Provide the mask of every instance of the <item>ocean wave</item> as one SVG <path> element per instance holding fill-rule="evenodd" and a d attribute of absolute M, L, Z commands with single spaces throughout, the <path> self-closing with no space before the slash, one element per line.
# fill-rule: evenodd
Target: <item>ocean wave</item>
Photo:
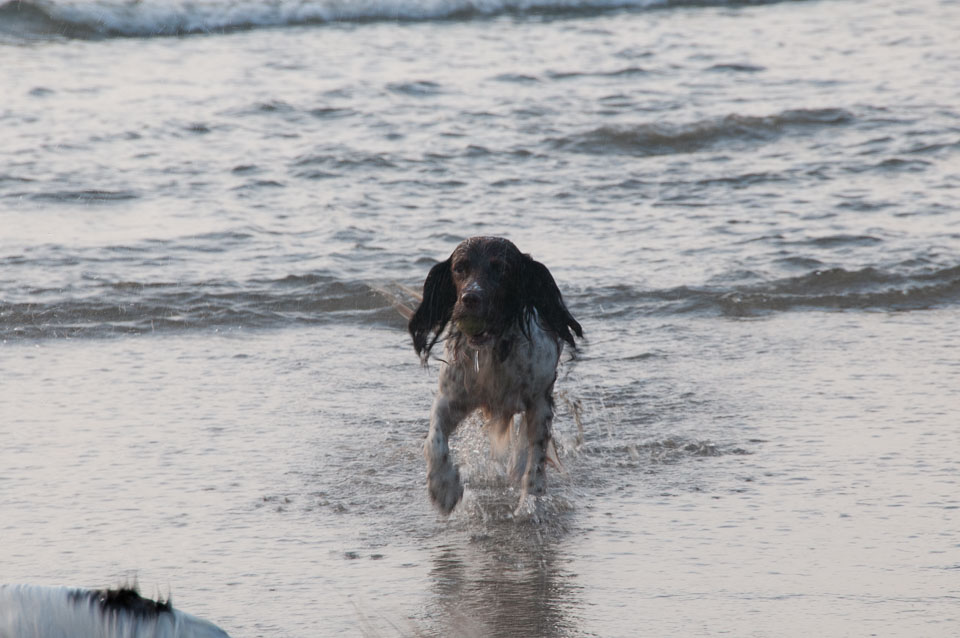
<path fill-rule="evenodd" d="M 729 140 L 746 141 L 768 141 L 779 137 L 792 130 L 844 125 L 854 121 L 854 115 L 847 110 L 837 108 L 793 109 L 767 116 L 748 116 L 735 114 L 686 124 L 647 123 L 633 125 L 605 126 L 548 141 L 557 149 L 590 154 L 608 154 L 613 153 L 636 156 L 649 156 L 696 152 Z"/>
<path fill-rule="evenodd" d="M 873 268 L 851 271 L 841 268 L 815 271 L 809 274 L 737 290 L 721 295 L 716 301 L 724 315 L 748 316 L 770 312 L 798 309 L 902 311 L 927 309 L 960 303 L 960 266 L 925 274 L 901 275 L 880 271 Z"/>
<path fill-rule="evenodd" d="M 693 314 L 711 316 L 749 317 L 796 310 L 866 311 L 900 311 L 923 310 L 960 304 L 960 265 L 912 273 L 903 273 L 870 267 L 853 270 L 841 268 L 817 269 L 803 275 L 743 285 L 725 286 L 681 286 L 667 289 L 644 290 L 625 285 L 620 285 L 598 290 L 587 290 L 570 298 L 590 307 L 602 308 L 602 316 L 625 317 L 633 315 L 676 315 Z"/>
<path fill-rule="evenodd" d="M 76 290 L 25 290 L 0 302 L 0 340 L 60 338 L 97 338 L 158 332 L 261 329 L 340 322 L 391 326 L 402 332 L 404 321 L 391 304 L 396 298 L 378 292 L 383 286 L 315 274 L 242 282 L 177 283 L 124 281 L 102 282 Z M 906 274 L 869 267 L 856 270 L 839 268 L 814 270 L 804 275 L 744 285 L 722 286 L 686 286 L 650 290 L 624 285 L 573 290 L 566 297 L 579 316 L 628 319 L 635 316 L 695 315 L 706 316 L 747 317 L 797 310 L 847 310 L 903 311 L 960 305 L 960 265 Z"/>
<path fill-rule="evenodd" d="M 0 340 L 60 338 L 100 338 L 119 335 L 133 335 L 175 331 L 263 329 L 297 325 L 323 324 L 334 321 L 373 322 L 400 322 L 399 316 L 384 299 L 363 282 L 344 282 L 327 275 L 290 276 L 276 280 L 255 280 L 247 282 L 218 282 L 186 283 L 120 281 L 100 284 L 75 291 L 55 289 L 26 291 L 13 302 L 0 301 Z"/>
<path fill-rule="evenodd" d="M 662 8 L 674 6 L 721 6 L 764 3 L 757 0 L 595 0 L 273 0 L 266 1 L 254 0 L 139 0 L 129 1 L 107 0 L 12 0 L 0 6 L 0 32 L 23 37 L 41 37 L 58 36 L 71 38 L 148 37 L 228 32 L 258 28 L 343 22 L 440 20 L 527 13 L 578 13 L 611 10 Z"/>

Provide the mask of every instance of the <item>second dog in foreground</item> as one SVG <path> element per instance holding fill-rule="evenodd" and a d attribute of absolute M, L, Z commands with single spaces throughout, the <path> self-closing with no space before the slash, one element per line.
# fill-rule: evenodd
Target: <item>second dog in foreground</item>
<path fill-rule="evenodd" d="M 27 585 L 0 585 L 0 638 L 230 638 L 224 631 L 210 622 L 173 608 L 169 601 L 157 601 L 142 597 L 135 588 L 127 587 L 116 589 L 84 589 Z"/>
<path fill-rule="evenodd" d="M 432 267 L 425 281 L 422 301 L 408 324 L 415 349 L 424 364 L 437 340 L 446 333 L 444 366 L 440 374 L 439 389 L 430 414 L 430 428 L 425 444 L 428 489 L 431 499 L 441 512 L 450 513 L 462 497 L 463 489 L 458 469 L 451 460 L 448 440 L 458 425 L 473 411 L 481 409 L 492 437 L 506 438 L 515 414 L 523 413 L 527 445 L 526 466 L 522 480 L 521 502 L 528 495 L 542 495 L 546 487 L 545 468 L 552 443 L 553 389 L 563 343 L 576 349 L 575 336 L 583 337 L 581 325 L 572 317 L 548 268 L 519 251 L 511 241 L 495 237 L 473 237 L 459 244 L 448 259 Z"/>

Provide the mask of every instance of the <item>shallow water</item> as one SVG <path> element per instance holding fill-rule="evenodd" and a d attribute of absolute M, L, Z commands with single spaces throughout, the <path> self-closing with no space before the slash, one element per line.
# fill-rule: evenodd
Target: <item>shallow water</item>
<path fill-rule="evenodd" d="M 2 581 L 108 587 L 136 577 L 146 594 L 173 592 L 175 604 L 240 636 L 393 635 L 468 636 L 803 635 L 953 636 L 960 621 L 960 529 L 958 400 L 960 269 L 960 85 L 950 80 L 960 62 L 953 35 L 960 13 L 956 2 L 609 3 L 397 2 L 371 4 L 41 2 L 0 6 L 0 137 L 0 518 Z M 561 365 L 555 426 L 563 465 L 537 509 L 514 514 L 518 494 L 473 420 L 453 439 L 468 491 L 451 518 L 438 517 L 427 502 L 421 446 L 439 362 L 421 370 L 399 315 L 370 285 L 419 285 L 432 263 L 474 233 L 506 235 L 550 267 L 588 337 L 579 354 Z"/>

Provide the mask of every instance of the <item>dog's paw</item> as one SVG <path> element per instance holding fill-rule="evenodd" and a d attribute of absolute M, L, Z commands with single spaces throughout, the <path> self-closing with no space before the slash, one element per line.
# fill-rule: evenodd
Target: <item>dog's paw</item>
<path fill-rule="evenodd" d="M 527 469 L 523 479 L 523 489 L 522 494 L 525 496 L 543 496 L 546 492 L 546 470 L 544 462 L 530 465 Z"/>
<path fill-rule="evenodd" d="M 518 503 L 513 512 L 514 519 L 521 521 L 529 521 L 538 524 L 543 520 L 543 512 L 542 499 L 526 494 L 522 494 Z"/>
<path fill-rule="evenodd" d="M 428 473 L 428 489 L 430 497 L 435 506 L 444 514 L 449 514 L 462 498 L 464 489 L 460 479 L 459 471 L 455 466 L 448 462 Z"/>

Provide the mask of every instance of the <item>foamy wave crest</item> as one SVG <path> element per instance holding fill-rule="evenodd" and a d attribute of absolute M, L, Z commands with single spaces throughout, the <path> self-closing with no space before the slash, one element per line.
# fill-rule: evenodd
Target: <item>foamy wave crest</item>
<path fill-rule="evenodd" d="M 346 21 L 415 20 L 446 19 L 507 13 L 585 11 L 656 7 L 690 4 L 689 0 L 314 0 L 131 0 L 43 0 L 25 1 L 13 0 L 0 6 L 0 31 L 27 36 L 57 35 L 77 38 L 118 37 L 149 37 L 221 32 L 256 28 Z M 713 5 L 735 4 L 737 0 L 705 0 L 698 4 Z"/>

